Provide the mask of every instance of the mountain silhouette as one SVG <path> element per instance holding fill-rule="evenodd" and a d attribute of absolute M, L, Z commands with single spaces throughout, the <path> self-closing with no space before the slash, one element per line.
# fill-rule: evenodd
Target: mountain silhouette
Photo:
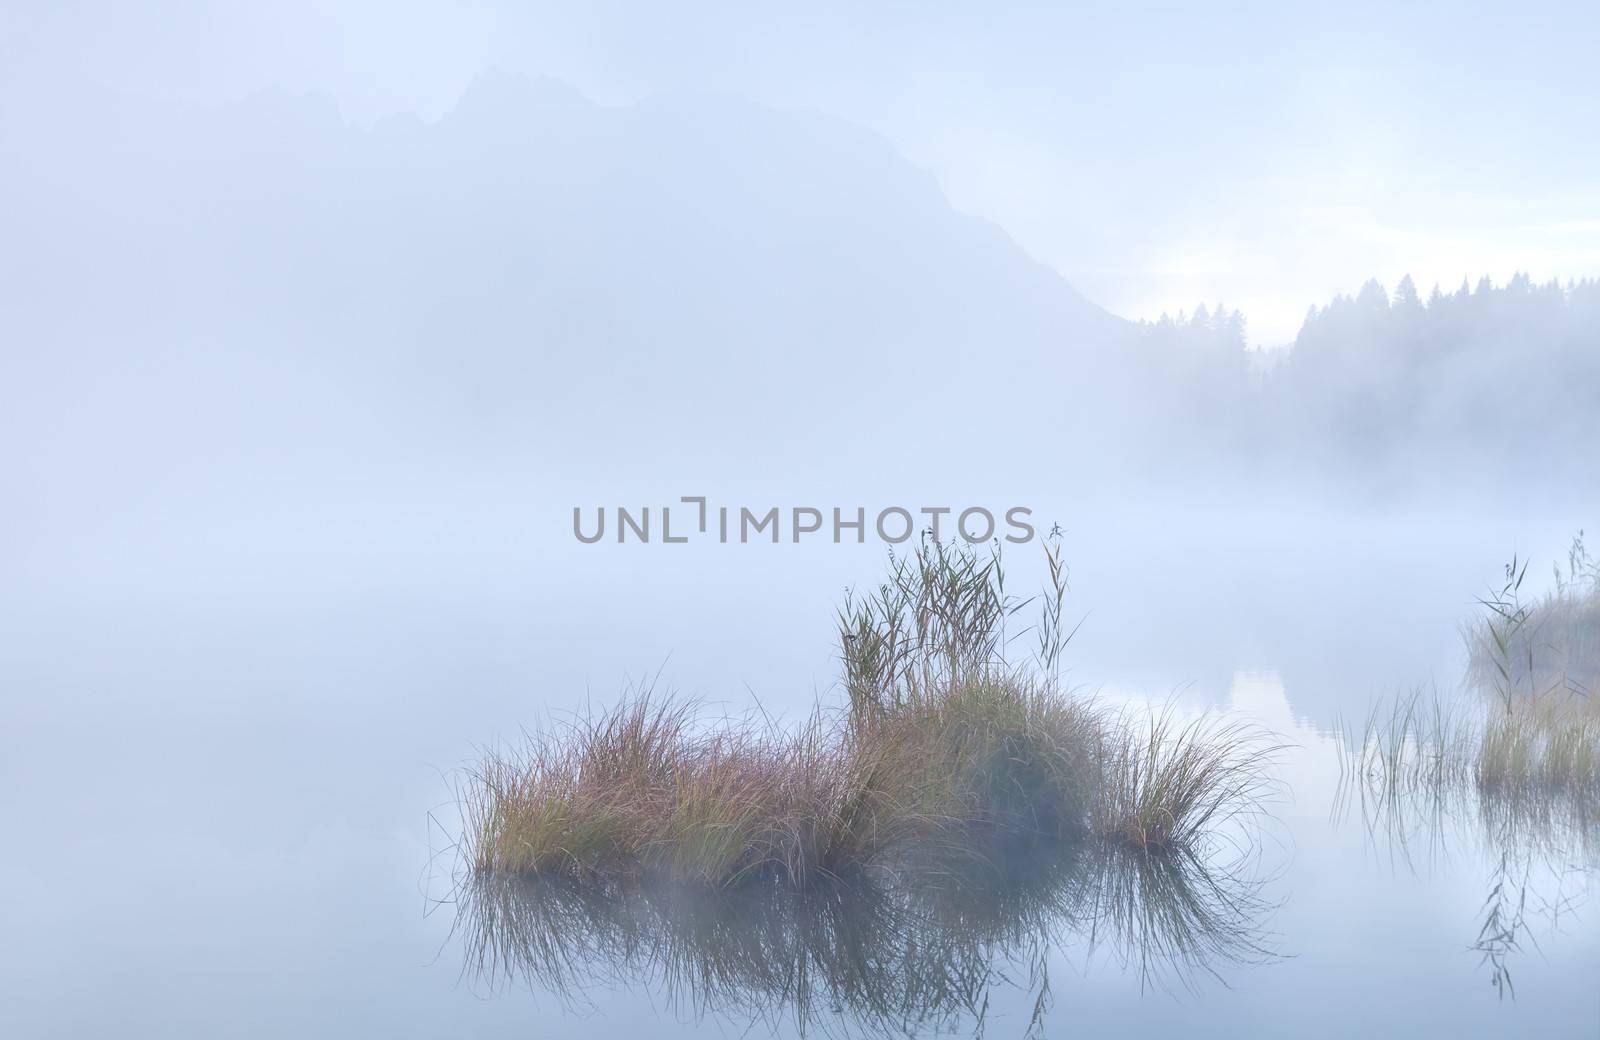
<path fill-rule="evenodd" d="M 1527 392 L 1537 402 L 1559 384 L 1559 423 L 1485 407 L 1520 357 L 1513 339 L 1554 335 L 1533 312 L 1480 307 L 1495 333 L 1436 321 L 1425 348 L 1374 330 L 1380 307 L 1370 291 L 1317 317 L 1286 360 L 1262 378 L 1245 347 L 1240 315 L 1202 309 L 1191 319 L 1136 325 L 1104 312 L 988 222 L 953 210 L 935 182 L 878 135 L 828 115 L 776 110 L 718 94 L 668 94 L 625 106 L 599 106 L 558 80 L 482 76 L 445 117 L 350 124 L 326 98 L 271 92 L 212 109 L 85 93 L 66 120 L 11 119 L 0 141 L 9 265 L 0 295 L 8 321 L 7 384 L 26 387 L 5 418 L 10 444 L 30 444 L 29 471 L 109 486 L 233 487 L 400 480 L 467 467 L 583 481 L 597 472 L 722 472 L 883 486 L 884 481 L 1112 481 L 1119 487 L 1290 479 L 1391 494 L 1466 465 L 1499 478 L 1539 461 L 1541 477 L 1569 485 L 1590 463 L 1564 446 L 1596 427 L 1582 381 L 1596 357 L 1593 309 L 1575 311 Z M 1471 459 L 1450 438 L 1471 427 Z M 1432 314 L 1409 289 L 1402 310 Z M 1475 358 L 1432 369 L 1419 358 Z"/>

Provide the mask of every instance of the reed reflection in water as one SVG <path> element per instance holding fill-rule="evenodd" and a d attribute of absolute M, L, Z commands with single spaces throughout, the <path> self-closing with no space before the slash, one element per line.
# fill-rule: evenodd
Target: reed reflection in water
<path fill-rule="evenodd" d="M 1031 999 L 1030 1032 L 1039 1032 L 1053 1002 L 1049 972 L 1052 955 L 1070 947 L 1106 952 L 1146 986 L 1190 988 L 1229 969 L 1273 961 L 1277 956 L 1264 924 L 1271 911 L 1252 857 L 1219 866 L 1188 852 L 1149 854 L 1099 842 L 996 850 L 990 856 L 927 862 L 794 888 L 774 882 L 720 890 L 662 882 L 470 875 L 457 892 L 457 928 L 465 940 L 468 976 L 491 990 L 518 983 L 556 995 L 570 1011 L 590 1009 L 596 992 L 614 988 L 644 989 L 684 1020 L 714 1019 L 850 1035 L 879 1035 L 921 1030 L 982 1032 L 996 987 L 1021 987 Z"/>
<path fill-rule="evenodd" d="M 1334 820 L 1358 813 L 1373 841 L 1400 868 L 1419 873 L 1466 857 L 1481 863 L 1485 895 L 1477 921 L 1462 930 L 1466 946 L 1477 953 L 1500 997 L 1516 996 L 1512 966 L 1518 954 L 1538 948 L 1540 935 L 1553 933 L 1577 918 L 1585 889 L 1600 875 L 1600 776 L 1592 767 L 1597 717 L 1595 703 L 1564 692 L 1540 700 L 1519 698 L 1505 708 L 1492 703 L 1478 714 L 1412 695 L 1385 711 L 1374 709 L 1361 732 L 1342 734 L 1343 774 Z"/>

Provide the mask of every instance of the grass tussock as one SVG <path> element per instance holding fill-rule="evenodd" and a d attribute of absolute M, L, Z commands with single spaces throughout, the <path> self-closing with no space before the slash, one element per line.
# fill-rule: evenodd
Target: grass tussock
<path fill-rule="evenodd" d="M 1515 703 L 1510 711 L 1493 714 L 1484 726 L 1475 761 L 1476 778 L 1480 788 L 1511 793 L 1534 791 L 1563 792 L 1600 797 L 1600 703 L 1590 697 L 1554 695 Z"/>
<path fill-rule="evenodd" d="M 1557 835 L 1592 847 L 1600 818 L 1600 692 L 1590 685 L 1600 670 L 1600 566 L 1589 556 L 1580 533 L 1573 541 L 1565 570 L 1556 566 L 1554 590 L 1542 600 L 1527 603 L 1521 598 L 1528 564 L 1514 559 L 1505 569 L 1503 585 L 1480 601 L 1481 615 L 1464 629 L 1469 655 L 1468 683 L 1483 695 L 1481 703 L 1446 704 L 1436 695 L 1426 701 L 1419 692 L 1368 715 L 1360 732 L 1344 731 L 1346 778 L 1367 804 L 1383 812 L 1435 817 L 1470 802 L 1491 832 L 1520 844 L 1549 844 Z"/>
<path fill-rule="evenodd" d="M 1388 797 L 1412 791 L 1468 787 L 1483 797 L 1546 799 L 1560 797 L 1600 800 L 1600 704 L 1589 698 L 1561 695 L 1516 700 L 1506 710 L 1475 711 L 1414 694 L 1384 710 L 1375 708 L 1358 734 L 1347 729 L 1342 737 L 1348 777 L 1360 780 L 1369 791 Z"/>
<path fill-rule="evenodd" d="M 1340 735 L 1345 757 L 1340 809 L 1357 801 L 1369 827 L 1386 833 L 1391 847 L 1406 856 L 1423 837 L 1432 853 L 1441 852 L 1461 823 L 1473 823 L 1484 849 L 1523 864 L 1572 860 L 1600 865 L 1600 704 L 1565 692 L 1515 700 L 1508 708 L 1453 705 L 1415 693 L 1385 709 L 1374 709 L 1359 732 L 1347 729 Z"/>
<path fill-rule="evenodd" d="M 1263 747 L 1254 735 L 1238 727 L 1175 723 L 1170 714 L 1139 725 L 1068 695 L 1058 677 L 1061 648 L 1072 633 L 1061 622 L 1067 576 L 1055 542 L 1046 547 L 1050 581 L 1042 596 L 1024 600 L 1007 594 L 1001 558 L 925 541 L 914 556 L 892 561 L 889 578 L 864 598 L 848 597 L 838 619 L 848 706 L 786 727 L 763 717 L 708 719 L 695 705 L 640 689 L 614 708 L 531 735 L 519 749 L 492 751 L 467 775 L 461 798 L 468 824 L 464 847 L 475 872 L 495 876 L 606 879 L 654 876 L 724 888 L 765 879 L 796 887 L 935 855 L 947 864 L 991 855 L 999 847 L 1090 839 L 1149 854 L 1191 849 L 1210 830 L 1255 808 L 1263 791 Z M 1031 634 L 1037 647 L 1027 667 L 1010 664 L 1007 647 Z M 1040 620 L 1024 627 L 1018 614 L 1034 604 Z"/>
<path fill-rule="evenodd" d="M 1138 849 L 1182 850 L 1194 847 L 1204 835 L 1256 809 L 1270 792 L 1264 768 L 1276 748 L 1264 744 L 1248 726 L 1202 719 L 1180 724 L 1170 711 L 1156 717 L 1142 730 L 1124 725 L 1112 730 L 1100 753 L 1099 795 L 1094 806 L 1094 832 Z"/>

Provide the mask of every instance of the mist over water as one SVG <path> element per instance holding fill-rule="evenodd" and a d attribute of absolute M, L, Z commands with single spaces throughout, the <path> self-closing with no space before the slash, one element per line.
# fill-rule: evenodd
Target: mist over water
<path fill-rule="evenodd" d="M 0 881 L 13 897 L 0 1026 L 9 1035 L 662 1035 L 745 1028 L 738 1001 L 705 1019 L 661 1003 L 646 979 L 605 975 L 586 1012 L 551 989 L 474 980 L 451 906 L 452 776 L 488 745 L 651 681 L 724 710 L 793 719 L 842 699 L 835 607 L 882 577 L 887 547 L 826 537 L 736 544 L 574 538 L 571 510 L 676 506 L 684 495 L 755 510 L 1026 506 L 1041 537 L 1058 523 L 1071 572 L 1066 683 L 1108 705 L 1238 713 L 1288 742 L 1257 868 L 1274 957 L 1193 973 L 1194 986 L 1147 986 L 1114 947 L 1078 937 L 1042 951 L 1054 995 L 1045 1033 L 1343 1034 L 1586 1036 L 1599 1025 L 1593 859 L 1575 845 L 1533 862 L 1454 817 L 1443 851 L 1405 856 L 1341 796 L 1338 726 L 1416 687 L 1472 708 L 1461 629 L 1515 552 L 1540 592 L 1574 532 L 1600 517 L 1600 293 L 1566 262 L 1440 294 L 1378 268 L 1315 304 L 1292 346 L 1263 356 L 1232 308 L 1118 314 L 1019 243 L 1042 238 L 951 204 L 964 177 L 852 108 L 724 82 L 590 90 L 455 51 L 461 89 L 446 102 L 400 100 L 369 113 L 264 51 L 255 80 L 189 66 L 181 90 L 110 62 L 75 77 L 61 22 L 24 11 L 0 82 L 0 807 L 14 839 Z M 1490 985 L 1479 916 L 1509 857 L 1541 901 L 1511 957 L 1515 1000 Z M 1038 988 L 995 984 L 988 1028 L 1022 1033 Z M 1031 594 L 1044 572 L 1040 541 L 1003 548 L 1016 591 Z"/>

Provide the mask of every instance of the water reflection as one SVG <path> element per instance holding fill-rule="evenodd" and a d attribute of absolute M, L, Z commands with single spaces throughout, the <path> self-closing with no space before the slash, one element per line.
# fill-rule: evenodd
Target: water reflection
<path fill-rule="evenodd" d="M 1515 996 L 1514 965 L 1519 955 L 1538 948 L 1541 935 L 1551 935 L 1577 916 L 1589 878 L 1600 877 L 1600 795 L 1591 788 L 1490 784 L 1460 748 L 1474 745 L 1469 731 L 1450 736 L 1447 725 L 1437 724 L 1418 733 L 1408 733 L 1384 750 L 1375 751 L 1371 727 L 1361 743 L 1346 741 L 1346 766 L 1333 817 L 1359 816 L 1375 846 L 1385 852 L 1396 866 L 1417 874 L 1438 869 L 1458 873 L 1467 867 L 1458 860 L 1476 862 L 1484 894 L 1477 918 L 1461 932 L 1467 948 L 1479 954 L 1479 962 L 1500 997 Z"/>
<path fill-rule="evenodd" d="M 1263 926 L 1271 907 L 1260 895 L 1263 881 L 1247 862 L 1209 864 L 1190 854 L 1149 855 L 1095 844 L 1070 847 L 1009 849 L 985 859 L 917 864 L 895 871 L 816 884 L 799 891 L 776 883 L 724 891 L 659 884 L 472 876 L 459 888 L 457 927 L 466 939 L 468 975 L 492 990 L 515 982 L 555 994 L 572 1010 L 592 1009 L 599 990 L 643 988 L 683 1019 L 720 1018 L 731 1022 L 862 1035 L 929 1030 L 982 1032 L 996 988 L 1023 990 L 1031 1010 L 1030 1032 L 1039 1032 L 1053 1002 L 1049 973 L 1051 954 L 1072 946 L 1104 952 L 1148 987 L 1189 987 L 1233 968 L 1271 961 L 1276 954 Z"/>

